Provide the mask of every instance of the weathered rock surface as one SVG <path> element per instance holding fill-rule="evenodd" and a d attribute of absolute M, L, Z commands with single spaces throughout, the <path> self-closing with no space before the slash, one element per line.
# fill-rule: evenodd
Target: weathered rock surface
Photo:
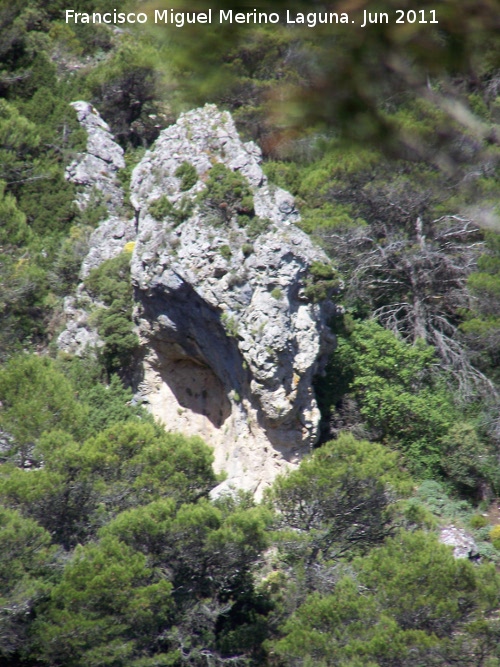
<path fill-rule="evenodd" d="M 297 462 L 312 447 L 318 436 L 319 413 L 312 388 L 312 377 L 319 372 L 334 341 L 326 322 L 336 309 L 328 299 L 315 304 L 303 293 L 312 261 L 328 262 L 327 257 L 293 223 L 300 219 L 291 194 L 269 184 L 260 166 L 260 151 L 254 143 L 241 143 L 230 115 L 210 105 L 181 116 L 176 124 L 166 128 L 132 173 L 131 200 L 137 213 L 131 269 L 137 303 L 136 321 L 144 355 L 137 400 L 143 400 L 167 429 L 200 435 L 214 448 L 216 469 L 229 475 L 221 490 L 231 484 L 260 494 L 278 473 Z M 221 219 L 201 198 L 211 169 L 217 162 L 243 175 L 252 191 L 257 227 L 235 214 Z M 118 235 L 118 221 L 106 221 L 93 235 L 90 252 L 82 267 L 82 276 L 107 257 L 104 247 L 121 248 L 131 239 L 131 223 L 124 222 L 124 236 Z M 186 191 L 175 171 L 186 161 L 195 168 L 199 180 Z M 163 196 L 178 214 L 159 214 L 154 206 Z"/>
<path fill-rule="evenodd" d="M 80 123 L 87 132 L 87 151 L 79 155 L 67 168 L 65 175 L 68 180 L 80 186 L 77 203 L 82 211 L 94 203 L 105 204 L 109 215 L 92 234 L 89 246 L 89 251 L 82 264 L 80 275 L 81 279 L 85 278 L 92 268 L 99 266 L 102 262 L 118 255 L 123 249 L 124 245 L 134 239 L 136 234 L 135 220 L 125 217 L 123 213 L 124 194 L 117 177 L 118 170 L 125 166 L 123 149 L 115 142 L 109 128 L 92 105 L 82 100 L 72 103 Z M 69 354 L 82 354 L 87 347 L 97 347 L 102 344 L 96 331 L 88 322 L 88 310 L 92 303 L 81 284 L 75 296 L 66 298 L 64 302 L 64 313 L 66 320 L 66 328 L 58 338 L 58 347 Z"/>
<path fill-rule="evenodd" d="M 117 180 L 117 171 L 125 167 L 123 150 L 114 140 L 110 132 L 109 126 L 105 123 L 92 105 L 82 101 L 71 103 L 77 114 L 78 121 L 87 132 L 87 151 L 81 154 L 66 168 L 66 178 L 73 183 L 82 186 L 78 201 L 80 208 L 85 208 L 96 193 L 104 195 L 103 201 L 107 207 L 110 213 L 116 213 L 123 204 L 123 192 Z"/>
<path fill-rule="evenodd" d="M 91 236 L 89 251 L 82 264 L 80 276 L 83 280 L 87 276 L 92 269 L 97 267 L 104 261 L 115 257 L 122 252 L 125 245 L 130 242 L 134 242 L 136 235 L 136 225 L 134 220 L 115 216 L 111 216 L 101 223 Z"/>
<path fill-rule="evenodd" d="M 464 530 L 453 525 L 449 525 L 442 528 L 440 532 L 440 541 L 444 544 L 453 547 L 453 554 L 455 558 L 472 558 L 478 555 L 478 548 L 472 536 Z"/>
<path fill-rule="evenodd" d="M 88 318 L 89 312 L 84 306 L 91 307 L 91 301 L 85 295 L 80 287 L 80 295 L 75 297 L 66 297 L 64 300 L 64 313 L 66 321 L 66 326 L 64 331 L 60 335 L 58 339 L 58 345 L 59 349 L 69 354 L 80 355 L 88 348 L 96 349 L 102 344 L 96 331 L 91 325 Z"/>

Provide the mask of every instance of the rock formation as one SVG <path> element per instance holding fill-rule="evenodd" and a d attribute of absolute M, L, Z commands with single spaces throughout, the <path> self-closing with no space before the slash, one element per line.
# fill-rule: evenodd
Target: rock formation
<path fill-rule="evenodd" d="M 143 356 L 137 399 L 144 401 L 167 429 L 200 435 L 214 448 L 216 469 L 228 473 L 221 489 L 230 484 L 260 494 L 278 473 L 297 462 L 317 440 L 319 415 L 312 388 L 313 377 L 321 368 L 334 341 L 326 322 L 336 311 L 329 298 L 335 289 L 326 257 L 294 224 L 299 218 L 291 194 L 269 184 L 260 166 L 260 151 L 254 143 L 241 143 L 230 115 L 209 105 L 181 116 L 176 124 L 166 128 L 132 173 L 131 201 L 136 213 L 135 220 L 122 220 L 113 202 L 110 218 L 94 232 L 89 255 L 82 266 L 82 277 L 107 257 L 117 254 L 129 240 L 135 240 L 130 269 L 137 303 L 135 318 Z M 72 317 L 60 344 L 69 350 L 77 334 Z M 88 127 L 80 117 L 83 103 L 76 103 L 81 123 Z M 310 269 L 319 266 L 318 279 Z M 102 188 L 103 184 L 94 181 L 92 187 Z"/>
<path fill-rule="evenodd" d="M 124 196 L 123 190 L 117 178 L 118 171 L 125 167 L 124 154 L 123 150 L 114 140 L 109 128 L 92 105 L 86 102 L 79 101 L 72 104 L 77 114 L 78 121 L 87 132 L 87 152 L 79 154 L 67 168 L 65 175 L 68 180 L 79 186 L 77 204 L 82 211 L 97 201 L 103 203 L 107 208 L 108 216 L 93 233 L 88 254 L 84 260 L 80 274 L 82 279 L 86 277 L 91 269 L 122 252 L 125 243 L 134 240 L 136 231 L 134 221 L 125 217 L 122 211 Z M 59 337 L 58 344 L 60 349 L 70 354 L 80 354 L 88 347 L 97 347 L 100 343 L 97 333 L 88 321 L 88 309 L 92 306 L 92 301 L 81 284 L 75 297 L 66 297 L 64 301 L 64 311 L 66 319 L 66 328 Z"/>
<path fill-rule="evenodd" d="M 465 558 L 474 559 L 478 557 L 479 555 L 477 544 L 472 536 L 464 530 L 451 524 L 441 528 L 439 539 L 441 542 L 453 548 L 453 554 L 455 558 Z"/>
<path fill-rule="evenodd" d="M 81 275 L 83 279 L 93 267 L 121 252 L 125 243 L 135 238 L 135 222 L 123 216 L 124 192 L 117 178 L 118 170 L 125 168 L 124 151 L 114 140 L 109 127 L 102 119 L 94 107 L 86 102 L 79 101 L 72 104 L 76 111 L 78 120 L 88 135 L 86 152 L 78 155 L 66 170 L 66 178 L 80 187 L 77 203 L 80 208 L 84 209 L 95 200 L 106 206 L 109 215 L 94 233 L 89 253 L 83 263 Z"/>
<path fill-rule="evenodd" d="M 118 170 L 125 167 L 124 155 L 123 150 L 114 140 L 110 132 L 109 126 L 105 123 L 93 106 L 81 100 L 72 104 L 77 114 L 78 121 L 87 133 L 87 143 L 86 152 L 80 155 L 66 168 L 66 177 L 69 181 L 82 186 L 77 203 L 82 209 L 87 206 L 93 194 L 104 196 L 110 214 L 120 209 L 123 203 L 123 192 L 116 178 Z"/>

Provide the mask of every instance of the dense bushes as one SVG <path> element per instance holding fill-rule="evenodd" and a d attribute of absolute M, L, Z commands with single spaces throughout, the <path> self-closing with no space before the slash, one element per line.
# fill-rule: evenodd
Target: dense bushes
<path fill-rule="evenodd" d="M 85 281 L 85 285 L 93 297 L 103 302 L 104 307 L 98 308 L 93 314 L 93 320 L 102 339 L 104 344 L 100 353 L 104 365 L 109 373 L 126 369 L 131 360 L 138 345 L 138 339 L 133 330 L 132 320 L 133 294 L 130 279 L 130 253 L 122 252 L 116 258 L 104 261 L 98 268 L 92 270 Z"/>
<path fill-rule="evenodd" d="M 340 40 L 318 29 L 314 39 L 281 26 L 234 29 L 228 39 L 203 25 L 203 39 L 186 39 L 186 30 L 173 29 L 166 47 L 159 38 L 60 22 L 62 2 L 12 2 L 0 7 L 0 599 L 0 660 L 14 667 L 108 665 L 115 667 L 190 666 L 399 666 L 498 663 L 499 581 L 491 566 L 456 560 L 432 533 L 450 520 L 473 531 L 484 559 L 498 560 L 498 532 L 486 510 L 490 494 L 498 492 L 498 312 L 499 234 L 479 228 L 495 225 L 499 156 L 492 122 L 498 121 L 498 62 L 494 43 L 481 42 L 474 78 L 464 79 L 461 96 L 453 102 L 450 85 L 428 78 L 425 100 L 401 86 L 401 59 L 366 58 L 365 41 L 352 57 L 354 30 Z M 201 440 L 163 431 L 135 402 L 116 374 L 127 375 L 136 353 L 128 252 L 102 263 L 83 283 L 96 305 L 91 316 L 103 343 L 97 358 L 49 357 L 48 341 L 58 333 L 62 297 L 74 291 L 90 232 L 106 212 L 98 197 L 84 214 L 75 207 L 76 189 L 64 180 L 64 170 L 86 139 L 68 102 L 91 98 L 131 156 L 120 177 L 126 187 L 133 164 L 186 100 L 206 103 L 208 96 L 231 108 L 246 135 L 264 140 L 263 151 L 275 159 L 264 167 L 271 181 L 293 193 L 301 210 L 301 226 L 322 242 L 332 262 L 314 262 L 304 280 L 304 296 L 312 302 L 338 296 L 342 283 L 348 315 L 331 323 L 338 331 L 338 346 L 316 388 L 324 419 L 323 444 L 292 473 L 278 478 L 259 505 L 243 492 L 210 500 L 210 493 L 220 480 L 212 470 L 212 453 Z M 256 217 L 249 184 L 239 172 L 214 163 L 196 200 L 213 225 L 238 224 L 251 240 L 269 228 L 269 221 Z M 267 100 L 286 112 L 283 93 L 300 92 L 290 109 L 302 120 L 305 107 L 313 120 L 299 139 L 283 132 L 282 117 L 263 122 Z M 189 217 L 195 204 L 187 195 L 173 206 L 165 194 L 149 204 L 149 214 L 174 226 Z M 457 24 L 451 11 L 437 43 L 427 31 L 430 58 L 456 49 Z M 383 26 L 366 37 L 375 54 L 390 55 L 400 48 Z M 184 161 L 174 173 L 186 193 L 199 182 L 195 167 Z M 81 0 L 80 12 L 112 7 L 108 1 Z M 406 33 L 417 61 L 422 42 L 418 33 Z M 165 77 L 159 61 L 169 62 L 168 96 L 161 97 Z M 461 47 L 470 48 L 460 14 Z M 316 131 L 319 116 L 336 129 Z M 459 377 L 480 379 L 464 390 Z M 443 111 L 443 102 L 455 110 L 453 123 Z M 467 104 L 479 122 L 467 125 Z M 252 255 L 252 243 L 243 244 L 244 256 Z M 186 46 L 197 59 L 185 60 Z"/>
<path fill-rule="evenodd" d="M 77 401 L 71 383 L 55 367 L 51 359 L 21 355 L 10 360 L 0 371 L 0 394 L 2 398 L 2 406 L 0 416 L 0 427 L 13 437 L 14 444 L 11 450 L 6 453 L 10 456 L 16 454 L 19 458 L 19 463 L 23 466 L 32 452 L 35 443 L 44 431 L 59 428 L 74 434 L 80 433 L 85 419 L 85 411 L 82 405 Z"/>
<path fill-rule="evenodd" d="M 342 434 L 337 440 L 324 445 L 309 459 L 303 462 L 299 470 L 277 480 L 270 492 L 272 502 L 278 513 L 277 523 L 282 531 L 280 539 L 282 551 L 293 561 L 299 558 L 310 569 L 316 564 L 337 558 L 341 555 L 365 551 L 381 541 L 391 532 L 391 513 L 389 508 L 396 494 L 409 492 L 408 479 L 399 469 L 397 457 L 379 445 L 365 441 L 357 441 L 349 434 Z"/>
<path fill-rule="evenodd" d="M 412 346 L 396 338 L 393 334 L 374 322 L 367 321 L 350 324 L 348 332 L 339 338 L 338 348 L 332 357 L 324 377 L 318 380 L 317 387 L 320 404 L 324 414 L 331 415 L 330 427 L 335 431 L 339 426 L 368 434 L 373 438 L 403 451 L 413 471 L 419 475 L 430 477 L 446 473 L 456 484 L 478 491 L 487 480 L 496 486 L 497 466 L 493 461 L 492 454 L 481 440 L 473 425 L 474 409 L 470 414 L 471 423 L 456 424 L 465 416 L 458 409 L 443 375 L 438 374 L 434 349 L 422 343 Z"/>
<path fill-rule="evenodd" d="M 500 581 L 493 567 L 477 570 L 466 560 L 455 560 L 447 547 L 438 543 L 435 537 L 417 532 L 402 533 L 368 555 L 353 562 L 351 571 L 339 572 L 333 591 L 325 594 L 315 593 L 308 597 L 282 629 L 284 637 L 272 647 L 286 664 L 303 665 L 313 664 L 325 667 L 336 665 L 415 665 L 415 659 L 424 665 L 437 655 L 442 657 L 443 663 L 466 659 L 482 646 L 489 632 L 495 632 L 495 625 L 479 620 L 498 595 Z M 497 651 L 491 646 L 487 653 L 493 657 Z"/>
<path fill-rule="evenodd" d="M 156 138 L 165 120 L 162 106 L 158 101 L 158 96 L 161 77 L 158 67 L 162 49 L 157 45 L 152 45 L 148 39 L 134 38 L 128 35 L 121 40 L 119 45 L 105 62 L 97 66 L 88 76 L 87 83 L 93 102 L 110 125 L 113 133 L 119 142 L 126 146 L 149 146 Z"/>
<path fill-rule="evenodd" d="M 10 363 L 0 377 L 2 428 L 9 433 L 14 447 L 23 442 L 30 442 L 29 460 L 14 457 L 0 465 L 0 542 L 9 558 L 0 563 L 0 595 L 7 614 L 0 615 L 0 655 L 27 666 L 34 660 L 47 664 L 102 665 L 103 655 L 116 665 L 145 664 L 198 665 L 208 653 L 220 662 L 236 655 L 249 664 L 270 664 L 277 654 L 284 664 L 306 664 L 312 654 L 319 664 L 348 664 L 351 657 L 367 657 L 387 666 L 394 660 L 405 666 L 415 653 L 425 662 L 437 650 L 451 657 L 472 655 L 479 644 L 493 657 L 497 646 L 483 641 L 494 628 L 487 615 L 498 602 L 500 585 L 489 567 L 454 560 L 449 549 L 415 528 L 433 525 L 423 510 L 401 499 L 411 494 L 415 483 L 402 468 L 403 459 L 383 446 L 344 434 L 319 449 L 290 474 L 278 478 L 260 507 L 243 493 L 210 501 L 207 495 L 218 481 L 212 470 L 212 453 L 199 439 L 166 433 L 138 410 L 125 404 L 129 396 L 114 379 L 110 387 L 94 386 L 100 370 L 91 363 L 67 360 L 57 363 L 24 355 Z M 95 280 L 108 300 L 117 292 L 106 270 Z M 22 418 L 27 408 L 41 416 L 35 424 Z M 400 370 L 401 382 L 410 382 L 411 365 Z M 462 437 L 450 429 L 449 439 Z M 36 395 L 29 395 L 31 385 L 38 389 Z"/>
<path fill-rule="evenodd" d="M 331 298 L 334 294 L 339 292 L 340 280 L 333 266 L 316 261 L 313 261 L 309 269 L 309 272 L 304 289 L 304 295 L 312 301 L 319 301 Z"/>

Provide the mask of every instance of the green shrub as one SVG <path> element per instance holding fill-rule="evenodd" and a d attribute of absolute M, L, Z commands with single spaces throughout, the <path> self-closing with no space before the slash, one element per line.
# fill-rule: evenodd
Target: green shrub
<path fill-rule="evenodd" d="M 8 103 L 4 99 L 0 99 L 0 162 L 2 166 L 1 174 L 3 179 L 8 182 L 16 181 L 28 174 L 31 166 L 30 159 L 40 145 L 40 137 L 36 125 L 20 114 L 16 107 Z"/>
<path fill-rule="evenodd" d="M 2 399 L 2 406 L 0 412 L 0 428 L 13 436 L 13 447 L 10 454 L 17 454 L 22 465 L 29 455 L 34 444 L 44 431 L 55 429 L 63 429 L 76 435 L 80 434 L 85 421 L 85 409 L 76 399 L 76 394 L 70 382 L 57 368 L 54 362 L 46 357 L 22 354 L 11 358 L 0 370 L 0 395 Z"/>
<path fill-rule="evenodd" d="M 454 521 L 458 519 L 460 521 L 465 521 L 470 513 L 471 506 L 468 502 L 454 499 L 448 493 L 446 487 L 442 483 L 429 479 L 422 482 L 418 488 L 416 495 L 429 510 L 436 516 L 442 517 Z"/>
<path fill-rule="evenodd" d="M 158 79 L 157 66 L 160 49 L 148 40 L 136 39 L 137 36 L 123 35 L 119 41 L 118 46 L 111 54 L 92 69 L 86 79 L 86 84 L 90 89 L 92 101 L 110 125 L 115 138 L 124 146 L 146 146 L 157 138 L 159 132 L 157 115 L 160 111 L 155 96 Z"/>
<path fill-rule="evenodd" d="M 253 244 L 249 243 L 244 243 L 242 246 L 242 252 L 245 257 L 249 256 L 254 252 L 254 248 Z"/>
<path fill-rule="evenodd" d="M 132 173 L 136 165 L 140 162 L 144 155 L 145 151 L 144 147 L 141 146 L 134 149 L 129 149 L 124 156 L 126 166 L 117 172 L 117 177 L 124 194 L 124 202 L 123 206 L 125 215 L 128 217 L 133 217 L 134 213 L 134 208 L 130 200 L 130 188 Z"/>
<path fill-rule="evenodd" d="M 104 364 L 109 373 L 121 371 L 125 370 L 131 361 L 139 343 L 137 336 L 132 329 L 131 314 L 131 310 L 122 311 L 120 306 L 113 304 L 110 308 L 99 310 L 96 319 L 97 329 L 100 336 L 104 342 L 103 348 L 99 350 L 99 354 L 102 358 Z"/>
<path fill-rule="evenodd" d="M 305 281 L 304 294 L 309 301 L 317 302 L 328 299 L 339 289 L 340 281 L 334 269 L 331 265 L 323 263 L 318 261 L 314 261 L 309 268 L 309 274 Z"/>
<path fill-rule="evenodd" d="M 130 282 L 130 255 L 126 253 L 120 253 L 119 255 L 103 262 L 96 268 L 91 271 L 85 280 L 85 285 L 87 289 L 92 296 L 101 300 L 108 306 L 111 306 L 113 302 L 120 300 L 126 302 L 129 307 L 132 303 L 132 288 Z"/>
<path fill-rule="evenodd" d="M 490 530 L 489 535 L 490 539 L 495 549 L 500 550 L 500 524 L 497 524 Z"/>
<path fill-rule="evenodd" d="M 59 167 L 57 173 L 53 166 L 46 162 L 44 162 L 45 172 L 42 178 L 24 184 L 18 196 L 19 206 L 23 211 L 32 230 L 41 236 L 46 236 L 49 232 L 61 233 L 69 229 L 79 215 L 86 224 L 85 215 L 79 214 L 75 201 L 76 190 L 74 185 L 65 180 L 63 172 Z M 93 220 L 97 222 L 106 216 L 107 211 L 100 207 L 97 212 L 93 212 Z"/>
<path fill-rule="evenodd" d="M 328 264 L 317 261 L 313 261 L 309 269 L 309 273 L 311 277 L 315 280 L 329 280 L 333 278 L 335 274 L 335 272 L 332 266 Z"/>
<path fill-rule="evenodd" d="M 181 179 L 180 190 L 185 191 L 189 190 L 197 183 L 198 179 L 198 175 L 196 170 L 194 166 L 185 160 L 176 170 L 174 174 L 177 178 Z"/>
<path fill-rule="evenodd" d="M 292 162 L 279 162 L 271 161 L 264 164 L 263 167 L 264 172 L 271 182 L 295 195 L 299 189 L 301 180 L 300 176 L 300 172 L 296 164 Z"/>
<path fill-rule="evenodd" d="M 262 218 L 258 216 L 251 217 L 245 216 L 238 216 L 238 222 L 240 226 L 244 227 L 247 234 L 250 239 L 255 239 L 259 236 L 267 231 L 271 225 L 271 221 L 267 218 Z"/>
<path fill-rule="evenodd" d="M 407 532 L 402 531 L 365 556 L 352 560 L 344 577 L 340 568 L 335 571 L 335 583 L 313 592 L 282 625 L 280 639 L 272 644 L 274 654 L 286 665 L 318 666 L 337 665 L 347 666 L 432 664 L 434 655 L 456 655 L 458 665 L 472 662 L 479 646 L 482 653 L 492 657 L 495 665 L 496 643 L 487 644 L 492 630 L 483 614 L 477 617 L 476 612 L 496 597 L 500 588 L 499 580 L 494 567 L 487 565 L 477 567 L 466 559 L 455 559 L 449 547 L 440 543 L 436 536 L 423 531 Z"/>
<path fill-rule="evenodd" d="M 98 332 L 104 343 L 99 353 L 108 373 L 124 370 L 130 362 L 138 346 L 138 339 L 133 330 L 132 320 L 133 294 L 130 278 L 130 254 L 124 252 L 116 257 L 105 261 L 98 267 L 91 271 L 85 282 L 88 291 L 95 297 L 103 301 L 106 307 L 97 310 L 94 315 L 94 319 Z"/>
<path fill-rule="evenodd" d="M 75 226 L 70 231 L 70 235 L 61 242 L 59 249 L 54 259 L 53 268 L 49 275 L 49 282 L 51 287 L 56 294 L 67 294 L 75 287 L 78 282 L 81 265 L 84 258 L 88 251 L 88 245 L 90 230 L 88 227 Z"/>
<path fill-rule="evenodd" d="M 350 228 L 354 228 L 360 226 L 366 226 L 366 222 L 362 218 L 354 216 L 352 205 L 335 202 L 327 202 L 319 206 L 304 206 L 301 211 L 301 219 L 298 225 L 302 230 L 309 234 L 316 232 L 331 231 L 336 231 L 341 232 Z"/>
<path fill-rule="evenodd" d="M 473 359 L 480 369 L 496 382 L 500 380 L 498 356 L 498 337 L 500 333 L 500 233 L 488 230 L 485 234 L 485 252 L 478 258 L 477 270 L 471 273 L 468 280 L 468 288 L 474 297 L 471 301 L 472 310 L 466 314 L 467 319 L 460 327 L 472 345 L 472 349 L 476 352 Z"/>
<path fill-rule="evenodd" d="M 149 212 L 156 220 L 161 221 L 169 217 L 174 223 L 175 227 L 189 218 L 194 207 L 194 203 L 188 197 L 183 197 L 179 202 L 177 207 L 172 204 L 166 195 L 163 195 L 152 202 L 149 206 Z"/>
<path fill-rule="evenodd" d="M 486 527 L 488 524 L 488 519 L 485 517 L 479 514 L 475 514 L 470 518 L 469 523 L 470 527 L 476 530 L 482 528 Z"/>
<path fill-rule="evenodd" d="M 214 210 L 223 223 L 228 221 L 236 214 L 250 217 L 254 215 L 254 211 L 253 196 L 247 181 L 243 175 L 238 172 L 234 172 L 222 164 L 216 163 L 209 172 L 208 178 L 206 182 L 206 189 L 200 195 L 201 201 L 212 210 Z"/>
<path fill-rule="evenodd" d="M 288 553 L 290 558 L 301 557 L 309 566 L 317 559 L 324 562 L 344 554 L 369 547 L 381 541 L 390 532 L 391 512 L 389 507 L 396 494 L 410 495 L 412 483 L 406 473 L 401 472 L 398 455 L 377 443 L 357 440 L 350 434 L 342 433 L 337 440 L 326 443 L 303 460 L 298 468 L 277 478 L 267 493 L 277 509 L 278 524 L 285 532 L 281 541 L 283 551 Z"/>
<path fill-rule="evenodd" d="M 20 244 L 27 241 L 30 236 L 30 230 L 26 222 L 26 216 L 18 207 L 15 197 L 5 192 L 6 183 L 0 180 L 0 218 L 1 222 L 0 229 L 0 245 Z"/>
<path fill-rule="evenodd" d="M 494 563 L 498 566 L 499 559 L 499 555 L 497 550 L 490 542 L 480 541 L 476 543 L 478 552 L 481 557 L 486 560 Z"/>
<path fill-rule="evenodd" d="M 2 324 L 0 328 L 0 357 L 4 357 L 16 351 L 27 350 L 32 345 L 42 342 L 47 332 L 48 316 L 50 312 L 50 295 L 48 291 L 47 272 L 41 264 L 46 262 L 46 258 L 42 256 L 40 252 L 25 252 L 23 257 L 18 258 L 14 252 L 10 251 L 0 255 L 0 309 Z"/>
<path fill-rule="evenodd" d="M 231 248 L 227 245 L 223 245 L 218 248 L 219 252 L 224 259 L 229 261 L 232 255 Z"/>
<path fill-rule="evenodd" d="M 112 375 L 106 383 L 106 373 L 96 357 L 90 351 L 80 357 L 60 354 L 55 363 L 57 369 L 61 371 L 70 382 L 79 401 L 87 411 L 84 424 L 81 429 L 83 439 L 95 436 L 105 429 L 119 422 L 139 421 L 154 424 L 154 418 L 141 404 L 132 400 L 133 394 L 132 389 L 124 387 L 118 375 Z M 156 426 L 160 433 L 163 428 Z"/>
<path fill-rule="evenodd" d="M 498 466 L 490 455 L 485 445 L 481 442 L 475 429 L 469 422 L 459 422 L 453 426 L 441 440 L 442 454 L 441 465 L 446 474 L 457 484 L 472 490 L 478 490 L 486 478 L 494 476 Z"/>
<path fill-rule="evenodd" d="M 51 535 L 33 520 L 24 517 L 18 512 L 0 506 L 0 590 L 3 608 L 8 611 L 2 619 L 2 634 L 4 638 L 0 649 L 3 663 L 10 664 L 15 656 L 28 651 L 32 632 L 35 614 L 30 613 L 36 603 L 47 594 L 47 582 L 56 567 L 56 550 L 52 544 Z"/>
<path fill-rule="evenodd" d="M 166 195 L 161 195 L 160 197 L 149 204 L 148 211 L 156 220 L 160 221 L 172 214 L 174 208 L 172 204 Z"/>
<path fill-rule="evenodd" d="M 271 295 L 274 299 L 279 300 L 282 298 L 283 294 L 281 289 L 277 287 L 271 291 Z"/>
<path fill-rule="evenodd" d="M 372 321 L 355 323 L 350 334 L 345 337 L 339 336 L 338 346 L 327 369 L 325 377 L 318 382 L 321 388 L 322 410 L 328 404 L 333 411 L 342 402 L 354 400 L 359 410 L 359 418 L 369 430 L 373 438 L 400 448 L 406 453 L 415 472 L 428 477 L 442 474 L 443 445 L 441 440 L 458 420 L 459 415 L 451 395 L 435 375 L 435 353 L 432 347 L 421 343 L 412 346 L 400 340 L 391 332 Z"/>

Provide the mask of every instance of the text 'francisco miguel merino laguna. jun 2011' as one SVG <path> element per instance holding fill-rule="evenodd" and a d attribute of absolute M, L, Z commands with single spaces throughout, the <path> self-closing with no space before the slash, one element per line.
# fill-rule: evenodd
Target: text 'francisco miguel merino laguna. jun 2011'
<path fill-rule="evenodd" d="M 143 24 L 150 23 L 169 25 L 179 28 L 192 24 L 283 24 L 305 26 L 312 28 L 322 24 L 356 25 L 363 28 L 373 24 L 393 23 L 398 24 L 439 24 L 435 10 L 408 10 L 396 9 L 389 12 L 371 12 L 364 10 L 354 16 L 345 12 L 309 12 L 305 13 L 288 10 L 277 12 L 266 12 L 255 9 L 243 12 L 227 9 L 214 10 L 209 8 L 205 11 L 179 11 L 172 9 L 155 10 L 151 13 L 141 12 L 123 12 L 116 10 L 102 13 L 98 12 L 88 13 L 68 9 L 64 10 L 66 23 L 102 24 L 120 25 L 127 24 Z"/>

